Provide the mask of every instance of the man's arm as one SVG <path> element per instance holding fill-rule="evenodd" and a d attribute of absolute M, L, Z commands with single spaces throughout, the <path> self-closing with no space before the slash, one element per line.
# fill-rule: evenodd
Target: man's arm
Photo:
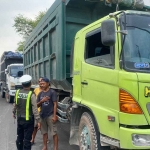
<path fill-rule="evenodd" d="M 41 92 L 40 92 L 37 97 L 37 107 L 41 107 L 41 106 L 43 102 L 40 100 Z"/>
<path fill-rule="evenodd" d="M 45 97 L 41 100 L 40 99 L 40 95 L 39 93 L 37 100 L 37 105 L 39 108 L 42 104 L 43 103 L 49 100 L 51 98 L 47 96 Z"/>
<path fill-rule="evenodd" d="M 34 116 L 34 117 L 37 121 L 39 123 L 40 122 L 40 118 L 37 107 L 37 103 L 35 94 L 32 94 L 31 99 L 32 109 Z"/>
<path fill-rule="evenodd" d="M 16 108 L 17 110 L 16 101 L 16 96 L 15 94 L 14 101 L 13 106 L 14 106 L 12 111 L 14 119 L 15 117 L 16 119 Z"/>
<path fill-rule="evenodd" d="M 56 115 L 57 111 L 57 93 L 54 91 L 52 94 L 52 100 L 54 105 L 53 116 L 52 121 L 55 123 L 58 119 Z"/>
<path fill-rule="evenodd" d="M 42 100 L 37 103 L 37 107 L 40 107 L 42 104 L 43 103 Z"/>
<path fill-rule="evenodd" d="M 57 109 L 57 102 L 53 102 L 54 104 L 54 112 L 53 113 L 54 117 L 56 117 Z"/>

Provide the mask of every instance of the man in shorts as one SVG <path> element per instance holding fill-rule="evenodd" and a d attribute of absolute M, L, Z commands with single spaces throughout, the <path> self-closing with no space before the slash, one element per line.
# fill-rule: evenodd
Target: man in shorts
<path fill-rule="evenodd" d="M 35 119 L 34 126 L 34 130 L 32 136 L 31 144 L 33 145 L 34 143 L 35 137 L 37 133 L 38 129 L 37 125 L 37 121 Z M 42 79 L 42 77 L 40 77 L 38 81 L 39 87 L 35 88 L 34 92 L 36 96 L 36 100 L 38 96 L 38 95 L 42 90 L 40 83 Z M 40 107 L 38 107 L 38 112 L 40 112 Z"/>
<path fill-rule="evenodd" d="M 44 146 L 42 150 L 47 150 L 47 145 L 48 133 L 48 129 L 49 127 L 52 137 L 53 135 L 54 146 L 54 150 L 58 150 L 58 141 L 57 128 L 56 121 L 57 123 L 57 118 L 56 114 L 57 110 L 57 95 L 55 91 L 49 87 L 50 82 L 48 78 L 44 77 L 46 78 L 42 78 L 42 81 L 40 82 L 42 90 L 39 94 L 37 100 L 38 104 L 38 107 L 41 107 L 40 115 L 41 117 L 41 131 L 43 135 L 43 142 Z"/>

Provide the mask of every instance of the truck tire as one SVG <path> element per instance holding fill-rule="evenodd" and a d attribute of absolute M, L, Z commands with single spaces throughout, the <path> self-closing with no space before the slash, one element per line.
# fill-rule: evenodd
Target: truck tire
<path fill-rule="evenodd" d="M 98 130 L 94 122 L 93 116 L 88 113 L 89 112 L 84 112 L 81 117 L 81 118 L 79 126 L 79 144 L 80 150 L 89 150 L 87 149 L 92 150 L 110 150 L 110 147 L 102 147 L 100 144 L 100 138 Z"/>
<path fill-rule="evenodd" d="M 7 102 L 9 103 L 13 103 L 14 101 L 14 96 L 10 96 L 10 94 L 6 99 Z"/>

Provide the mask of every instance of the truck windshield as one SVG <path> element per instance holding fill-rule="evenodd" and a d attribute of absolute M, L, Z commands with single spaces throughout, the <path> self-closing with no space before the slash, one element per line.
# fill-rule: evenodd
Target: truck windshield
<path fill-rule="evenodd" d="M 21 77 L 23 74 L 23 66 L 11 66 L 10 69 L 10 76 L 17 77 Z"/>
<path fill-rule="evenodd" d="M 150 16 L 135 14 L 137 15 L 127 15 L 126 18 L 126 29 L 128 32 L 128 34 L 124 37 L 123 54 L 124 69 L 129 71 L 144 72 L 150 72 L 150 20 Z M 123 31 L 124 29 L 124 24 L 125 26 L 124 20 L 124 16 L 122 16 L 121 21 L 121 27 Z"/>

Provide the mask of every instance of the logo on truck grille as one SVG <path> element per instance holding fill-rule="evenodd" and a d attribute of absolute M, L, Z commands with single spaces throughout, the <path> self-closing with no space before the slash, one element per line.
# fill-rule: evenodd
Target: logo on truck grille
<path fill-rule="evenodd" d="M 144 93 L 145 97 L 150 97 L 150 87 L 145 86 L 147 87 L 145 87 L 145 93 L 144 91 L 145 95 Z"/>

